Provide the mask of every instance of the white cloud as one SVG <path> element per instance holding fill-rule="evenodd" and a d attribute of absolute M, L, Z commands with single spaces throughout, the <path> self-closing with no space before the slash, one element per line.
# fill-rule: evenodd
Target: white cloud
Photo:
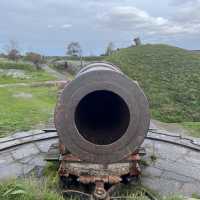
<path fill-rule="evenodd" d="M 178 22 L 188 23 L 192 23 L 192 25 L 195 23 L 200 23 L 200 0 L 195 2 L 192 3 L 194 4 L 187 5 L 189 4 L 183 5 L 182 6 L 178 8 L 177 13 L 174 18 L 174 19 L 180 21 Z"/>
<path fill-rule="evenodd" d="M 46 28 L 50 29 L 55 28 L 68 29 L 72 27 L 72 25 L 70 24 L 64 24 L 60 26 L 57 26 L 50 24 L 46 26 L 48 27 Z"/>
<path fill-rule="evenodd" d="M 72 27 L 72 25 L 70 24 L 65 24 L 61 25 L 62 30 L 63 29 L 67 29 Z"/>
<path fill-rule="evenodd" d="M 187 4 L 188 5 L 189 4 L 193 4 L 198 2 L 200 0 L 171 0 L 170 5 L 177 6 L 179 6 Z"/>
<path fill-rule="evenodd" d="M 143 10 L 130 6 L 122 6 L 118 7 L 114 7 L 109 11 L 98 17 L 100 24 L 107 27 L 107 28 L 120 30 L 123 31 L 133 31 L 142 32 L 146 34 L 155 35 L 153 34 L 166 35 L 190 34 L 196 34 L 200 32 L 200 23 L 189 24 L 181 23 L 177 20 L 176 19 L 172 20 L 163 17 L 157 16 L 159 17 L 151 16 L 150 14 Z"/>
<path fill-rule="evenodd" d="M 47 24 L 47 28 L 52 29 L 50 28 L 54 28 L 54 25 L 49 24 L 48 26 Z"/>
<path fill-rule="evenodd" d="M 184 4 L 183 4 L 177 8 L 176 14 L 173 16 L 172 20 L 179 24 L 181 26 L 185 28 L 186 29 L 188 29 L 188 33 L 193 34 L 200 34 L 200 0 L 189 0 Z"/>
<path fill-rule="evenodd" d="M 200 0 L 167 0 L 162 2 L 145 0 L 94 0 L 86 0 L 83 5 L 82 0 L 28 0 L 18 0 L 12 1 L 4 0 L 0 0 L 0 41 L 4 44 L 11 38 L 16 38 L 24 49 L 30 46 L 36 49 L 51 53 L 55 51 L 63 52 L 62 48 L 66 42 L 74 41 L 79 41 L 82 45 L 84 50 L 88 51 L 100 52 L 109 41 L 115 41 L 121 45 L 128 44 L 132 37 L 139 35 L 145 41 L 152 39 L 163 41 L 167 39 L 176 45 L 182 45 L 188 48 L 199 48 L 200 40 L 198 33 L 200 33 Z M 95 16 L 99 15 L 98 21 Z M 169 37 L 173 35 L 177 37 Z M 101 25 L 100 30 L 98 25 Z"/>

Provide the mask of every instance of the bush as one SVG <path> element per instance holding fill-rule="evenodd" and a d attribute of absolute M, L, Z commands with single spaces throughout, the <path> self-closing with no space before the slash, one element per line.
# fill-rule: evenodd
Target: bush
<path fill-rule="evenodd" d="M 0 69 L 19 69 L 23 70 L 32 71 L 34 70 L 34 66 L 30 64 L 22 62 L 19 62 L 15 63 L 17 62 L 7 61 L 2 61 L 4 62 L 0 62 Z"/>

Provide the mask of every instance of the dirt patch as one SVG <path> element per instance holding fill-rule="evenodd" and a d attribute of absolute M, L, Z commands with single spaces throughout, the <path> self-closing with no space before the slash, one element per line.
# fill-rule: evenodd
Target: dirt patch
<path fill-rule="evenodd" d="M 28 93 L 25 93 L 21 92 L 23 93 L 18 93 L 13 95 L 13 97 L 17 98 L 21 98 L 28 99 L 32 98 L 32 94 Z"/>

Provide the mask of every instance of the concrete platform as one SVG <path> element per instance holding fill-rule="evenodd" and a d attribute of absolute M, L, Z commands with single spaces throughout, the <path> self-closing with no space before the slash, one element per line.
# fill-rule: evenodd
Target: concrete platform
<path fill-rule="evenodd" d="M 200 151 L 196 151 L 192 149 L 156 140 L 146 139 L 143 145 L 146 149 L 147 155 L 143 158 L 148 165 L 148 166 L 143 167 L 141 180 L 142 184 L 158 192 L 162 195 L 177 194 L 182 194 L 190 197 L 193 194 L 200 194 Z M 58 142 L 57 133 L 52 131 L 47 132 L 39 130 L 32 131 L 18 133 L 12 136 L 0 139 L 0 181 L 15 177 L 23 177 L 30 173 L 35 169 L 41 171 L 41 173 L 46 163 L 44 159 L 51 145 Z M 164 134 L 165 135 L 159 134 L 155 137 L 163 139 L 163 137 L 189 145 L 191 144 L 195 147 L 200 149 L 200 140 L 189 137 L 180 137 L 179 135 L 161 130 L 155 130 Z M 148 134 L 153 136 L 153 132 Z"/>

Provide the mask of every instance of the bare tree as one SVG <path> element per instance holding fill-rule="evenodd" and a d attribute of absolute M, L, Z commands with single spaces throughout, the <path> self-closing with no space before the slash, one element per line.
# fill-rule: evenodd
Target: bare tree
<path fill-rule="evenodd" d="M 12 51 L 11 49 L 7 55 L 8 59 L 15 61 L 18 61 L 19 57 L 20 59 L 20 54 L 18 50 L 14 49 L 12 49 Z"/>
<path fill-rule="evenodd" d="M 6 53 L 10 53 L 8 52 L 11 51 L 13 49 L 18 49 L 18 44 L 16 40 L 10 39 L 12 40 L 9 40 L 8 44 L 4 46 L 4 49 Z"/>
<path fill-rule="evenodd" d="M 27 52 L 26 55 L 25 59 L 28 61 L 32 62 L 36 67 L 38 69 L 40 69 L 40 63 L 41 65 L 44 61 L 43 56 L 37 53 L 31 52 Z"/>
<path fill-rule="evenodd" d="M 72 56 L 81 57 L 82 54 L 82 50 L 80 45 L 79 42 L 71 42 L 67 47 L 67 55 Z"/>
<path fill-rule="evenodd" d="M 110 42 L 107 47 L 106 50 L 105 55 L 109 56 L 110 55 L 114 52 L 114 43 L 112 42 Z"/>
<path fill-rule="evenodd" d="M 17 61 L 20 57 L 20 53 L 18 49 L 18 45 L 16 41 L 14 40 L 10 40 L 8 46 L 7 44 L 4 48 L 7 55 L 8 59 L 15 61 Z"/>

